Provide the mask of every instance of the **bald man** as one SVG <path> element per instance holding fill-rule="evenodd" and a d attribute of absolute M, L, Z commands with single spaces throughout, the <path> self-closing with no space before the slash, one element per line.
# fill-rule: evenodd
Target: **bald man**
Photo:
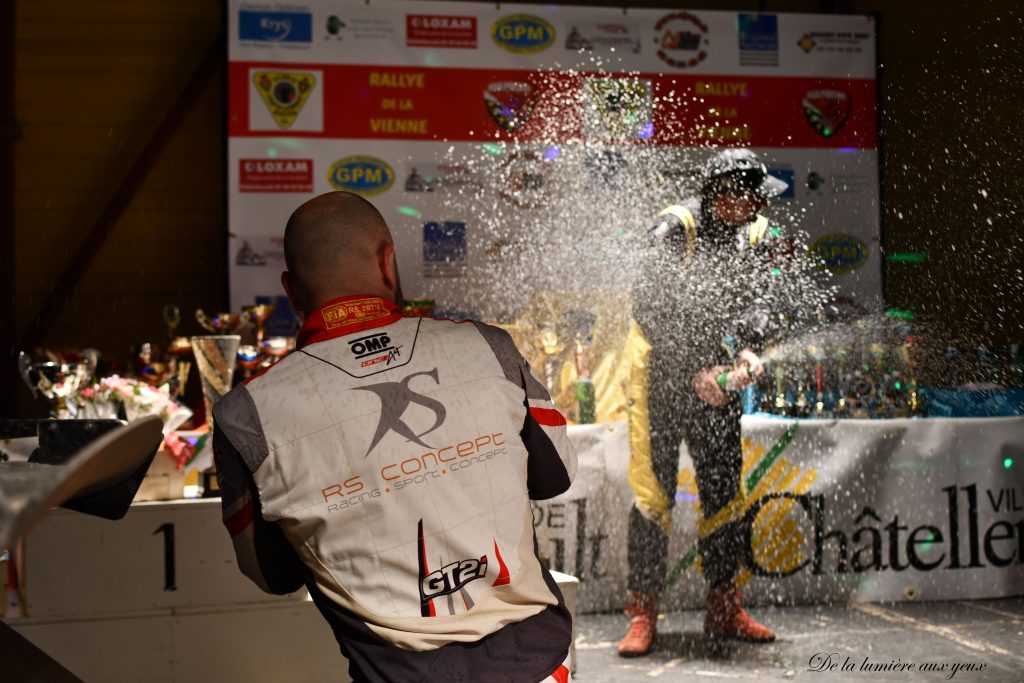
<path fill-rule="evenodd" d="M 572 621 L 557 587 L 536 556 L 530 500 L 550 498 L 568 489 L 577 461 L 565 433 L 565 422 L 505 331 L 479 323 L 403 317 L 394 243 L 383 217 L 368 201 L 349 193 L 333 191 L 300 205 L 286 224 L 283 287 L 304 320 L 295 352 L 232 391 L 216 404 L 214 445 L 224 516 L 241 570 L 263 590 L 281 595 L 305 586 L 335 634 L 354 681 L 391 682 L 495 681 L 506 682 L 569 681 L 567 661 Z"/>

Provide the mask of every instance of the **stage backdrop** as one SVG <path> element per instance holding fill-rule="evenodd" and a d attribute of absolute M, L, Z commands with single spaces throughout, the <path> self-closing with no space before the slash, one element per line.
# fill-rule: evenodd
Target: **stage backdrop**
<path fill-rule="evenodd" d="M 406 297 L 436 298 L 440 309 L 500 318 L 532 288 L 581 290 L 580 277 L 558 280 L 558 267 L 537 267 L 536 260 L 599 235 L 609 237 L 605 262 L 615 262 L 615 237 L 647 224 L 664 203 L 693 190 L 695 172 L 716 146 L 751 146 L 790 188 L 770 211 L 782 224 L 808 232 L 810 248 L 823 256 L 836 277 L 846 304 L 855 309 L 881 304 L 874 24 L 869 17 L 431 2 L 312 0 L 285 5 L 229 2 L 228 172 L 231 306 L 236 309 L 259 298 L 280 296 L 283 227 L 290 212 L 309 197 L 338 188 L 358 192 L 377 204 L 393 228 Z M 619 202 L 622 211 L 601 209 L 601 221 L 575 220 L 623 182 L 636 202 Z M 508 260 L 531 243 L 552 245 L 523 265 Z M 520 226 L 522 235 L 495 233 L 494 225 Z M 600 287 L 628 287 L 627 277 Z M 553 235 L 571 238 L 552 244 Z"/>

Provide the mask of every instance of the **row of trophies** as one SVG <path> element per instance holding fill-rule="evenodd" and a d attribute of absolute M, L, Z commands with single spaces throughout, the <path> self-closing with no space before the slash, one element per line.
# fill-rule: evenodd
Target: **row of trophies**
<path fill-rule="evenodd" d="M 210 334 L 188 337 L 175 335 L 182 318 L 178 306 L 166 305 L 163 315 L 168 341 L 164 353 L 153 343 L 142 343 L 133 350 L 135 378 L 97 377 L 99 354 L 93 349 L 63 353 L 40 351 L 33 355 L 22 352 L 19 357 L 19 371 L 32 392 L 48 402 L 51 416 L 60 419 L 123 417 L 131 418 L 145 413 L 160 414 L 167 419 L 184 394 L 192 364 L 196 365 L 203 389 L 204 402 L 208 419 L 214 402 L 229 391 L 234 382 L 272 365 L 294 349 L 294 337 L 265 337 L 265 325 L 275 311 L 272 303 L 246 307 L 241 313 L 223 313 L 211 316 L 197 309 L 196 320 Z M 247 325 L 248 344 L 241 344 L 243 337 L 237 333 Z"/>
<path fill-rule="evenodd" d="M 924 416 L 926 412 L 919 389 L 910 344 L 872 343 L 831 347 L 827 351 L 817 345 L 770 351 L 765 358 L 765 374 L 754 390 L 754 405 L 758 412 L 790 417 L 807 418 L 874 418 L 885 419 Z"/>
<path fill-rule="evenodd" d="M 944 350 L 913 342 L 912 338 L 907 341 L 849 343 L 829 346 L 827 351 L 821 346 L 790 347 L 769 352 L 765 360 L 765 375 L 754 389 L 754 408 L 759 412 L 791 417 L 890 418 L 923 416 L 930 413 L 927 403 L 934 391 L 920 391 L 920 386 L 940 387 L 958 391 L 974 391 L 987 395 L 1004 390 L 1024 389 L 1024 358 L 1018 345 L 1001 348 L 979 347 L 975 349 L 948 348 Z"/>

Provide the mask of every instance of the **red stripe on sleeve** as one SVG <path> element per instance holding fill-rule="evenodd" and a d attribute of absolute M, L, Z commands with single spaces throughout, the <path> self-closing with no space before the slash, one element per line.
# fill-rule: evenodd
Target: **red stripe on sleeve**
<path fill-rule="evenodd" d="M 543 426 L 557 427 L 566 425 L 566 420 L 562 414 L 556 409 L 550 409 L 531 407 L 529 409 L 530 415 L 535 419 L 537 423 Z"/>
<path fill-rule="evenodd" d="M 570 673 L 568 668 L 563 664 L 554 672 L 549 677 L 558 683 L 567 683 L 569 680 Z"/>
<path fill-rule="evenodd" d="M 241 509 L 224 520 L 224 524 L 233 538 L 246 530 L 253 522 L 253 502 L 251 498 Z"/>

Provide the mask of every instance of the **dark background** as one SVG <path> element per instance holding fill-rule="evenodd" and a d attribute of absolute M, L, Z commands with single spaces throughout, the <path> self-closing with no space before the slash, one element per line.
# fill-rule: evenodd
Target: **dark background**
<path fill-rule="evenodd" d="M 201 332 L 191 316 L 196 307 L 216 312 L 226 306 L 224 150 L 224 9 L 218 0 L 7 0 L 0 9 L 0 417 L 40 411 L 15 373 L 15 356 L 20 348 L 93 346 L 106 353 L 127 357 L 130 344 L 164 338 L 162 306 L 174 302 L 182 309 L 181 335 Z M 976 2 L 822 1 L 678 3 L 649 0 L 629 7 L 819 13 L 877 13 L 880 30 L 883 238 L 885 252 L 926 252 L 924 263 L 885 263 L 886 305 L 940 321 L 943 331 L 975 342 L 999 346 L 1021 340 L 1024 276 L 1021 205 L 1024 200 L 1024 121 L 1024 12 L 1018 2 L 986 0 Z M 560 4 L 620 6 L 624 3 L 590 0 Z"/>

